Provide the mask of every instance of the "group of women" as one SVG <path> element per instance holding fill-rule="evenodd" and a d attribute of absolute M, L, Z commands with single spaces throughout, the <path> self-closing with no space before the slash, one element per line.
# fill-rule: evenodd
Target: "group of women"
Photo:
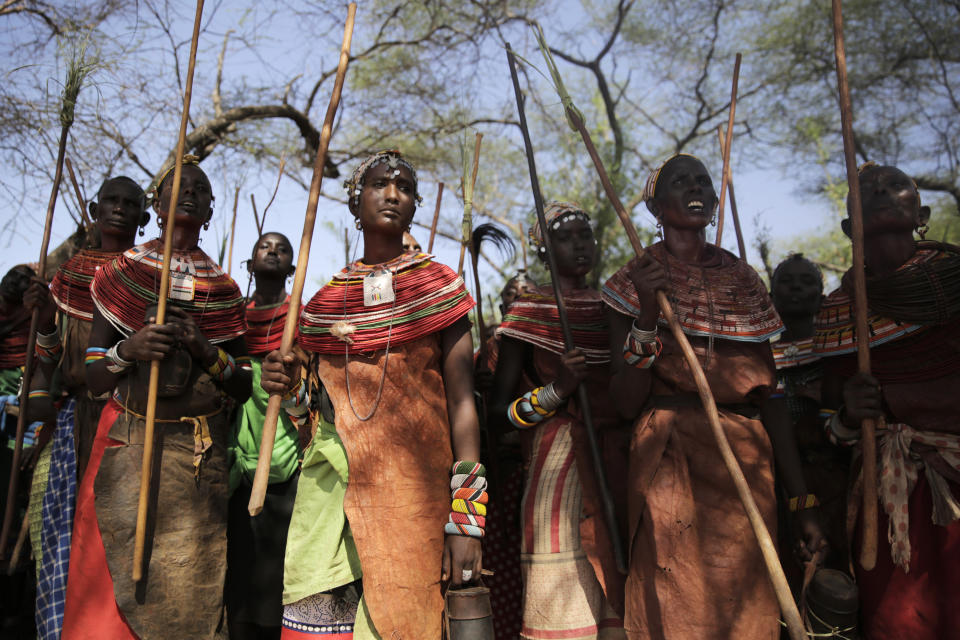
<path fill-rule="evenodd" d="M 333 277 L 303 308 L 294 353 L 279 352 L 294 252 L 285 236 L 268 232 L 259 239 L 248 266 L 257 286 L 249 300 L 197 243 L 214 210 L 211 184 L 194 159 L 187 158 L 174 212 L 169 172 L 159 182 L 154 202 L 161 238 L 133 246 L 148 218 L 144 193 L 127 178 L 108 179 L 89 208 L 100 230 L 100 248 L 83 250 L 63 265 L 49 287 L 37 278 L 23 298 L 41 317 L 31 401 L 54 427 L 36 493 L 43 506 L 34 546 L 38 569 L 37 622 L 41 638 L 441 638 L 444 590 L 478 582 L 487 524 L 519 517 L 522 615 L 512 638 L 778 638 L 779 606 L 750 525 L 713 442 L 689 364 L 661 317 L 656 292 L 666 294 L 711 386 L 722 424 L 768 529 L 777 529 L 778 488 L 795 533 L 787 544 L 801 562 L 845 544 L 835 522 L 824 524 L 814 484 L 842 507 L 845 477 L 817 485 L 817 463 L 797 435 L 813 433 L 817 452 L 844 443 L 856 449 L 863 418 L 887 418 L 879 437 L 881 548 L 877 569 L 857 572 L 866 638 L 939 638 L 958 625 L 960 429 L 956 424 L 960 347 L 953 329 L 960 318 L 960 256 L 954 247 L 914 241 L 928 214 L 912 181 L 896 168 L 870 166 L 861 171 L 874 376 L 856 373 L 850 278 L 820 306 L 822 282 L 811 263 L 793 257 L 774 274 L 773 299 L 753 268 L 705 239 L 719 200 L 705 165 L 692 155 L 673 156 L 652 173 L 643 194 L 662 239 L 595 289 L 586 284 L 598 256 L 589 212 L 570 202 L 551 202 L 529 236 L 543 259 L 549 237 L 575 348 L 566 348 L 552 285 L 523 287 L 497 328 L 495 368 L 486 401 L 487 429 L 496 434 L 519 433 L 526 464 L 519 514 L 498 513 L 495 445 L 482 450 L 474 383 L 474 353 L 468 315 L 474 304 L 457 273 L 403 243 L 420 199 L 416 171 L 399 152 L 385 150 L 367 158 L 346 182 L 349 211 L 363 237 L 362 256 Z M 131 578 L 149 366 L 161 362 L 155 465 L 150 493 L 145 574 L 139 582 Z M 255 518 L 246 513 L 269 393 L 283 396 L 264 512 Z M 154 323 L 164 234 L 175 217 L 169 306 L 164 324 Z M 585 386 L 603 463 L 597 470 L 588 451 L 580 386 Z M 600 475 L 610 488 L 618 520 L 613 531 L 605 519 Z M 618 571 L 612 536 L 625 540 L 628 574 Z M 856 472 L 850 492 L 863 491 Z"/>

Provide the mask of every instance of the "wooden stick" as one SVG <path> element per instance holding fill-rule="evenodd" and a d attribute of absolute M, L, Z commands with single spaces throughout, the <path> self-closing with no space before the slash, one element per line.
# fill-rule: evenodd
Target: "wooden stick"
<path fill-rule="evenodd" d="M 199 34 L 204 0 L 197 0 L 184 94 L 182 115 L 176 150 L 171 195 L 167 210 L 168 214 L 164 227 L 163 262 L 157 300 L 155 324 L 164 324 L 167 304 L 172 256 L 177 204 L 181 179 L 186 132 L 188 123 Z M 151 361 L 145 422 L 144 442 L 136 525 L 132 577 L 134 582 L 140 582 L 145 573 L 144 556 L 150 489 L 152 482 L 154 438 L 160 366 L 160 360 Z"/>
<path fill-rule="evenodd" d="M 92 230 L 93 226 L 87 214 L 84 198 L 81 191 L 71 162 L 69 158 L 65 156 L 65 163 L 78 203 L 82 220 L 86 231 Z"/>
<path fill-rule="evenodd" d="M 469 193 L 467 192 L 466 175 L 464 175 L 463 185 L 464 205 L 464 212 L 462 226 L 462 237 L 458 265 L 457 274 L 463 275 L 463 264 L 466 250 L 471 238 L 472 222 L 472 209 L 473 193 L 477 179 L 481 141 L 484 134 L 478 132 L 475 135 L 475 145 L 472 169 L 472 175 L 470 179 Z"/>
<path fill-rule="evenodd" d="M 39 308 L 32 312 L 26 348 L 25 364 L 21 384 L 17 422 L 17 426 L 2 529 L 0 529 L 0 558 L 6 557 L 6 550 L 14 521 L 24 435 L 28 424 L 30 386 L 35 364 L 34 355 L 37 333 L 39 326 Z M 38 263 L 38 275 L 45 279 L 47 256 L 51 234 L 53 216 L 62 179 L 68 133 L 72 122 L 62 125 L 56 162 L 54 181 L 48 204 Z"/>
<path fill-rule="evenodd" d="M 842 0 L 832 0 L 833 29 L 843 143 L 849 193 L 849 215 L 851 223 L 852 258 L 855 294 L 856 339 L 859 372 L 870 374 L 869 329 L 867 318 L 867 300 L 865 278 L 863 224 L 860 187 L 856 158 L 851 97 L 848 83 L 843 31 Z M 863 485 L 863 535 L 859 561 L 864 570 L 872 570 L 876 565 L 878 529 L 878 509 L 875 431 L 878 425 L 873 419 L 863 419 L 861 432 Z"/>
<path fill-rule="evenodd" d="M 777 549 L 766 527 L 749 487 L 720 422 L 717 406 L 705 375 L 694 350 L 682 329 L 665 292 L 657 291 L 657 301 L 661 312 L 683 353 L 693 376 L 713 435 L 724 463 L 732 479 L 758 543 L 779 604 L 787 625 L 791 640 L 807 640 L 801 618 L 779 561 Z M 596 169 L 605 192 L 620 220 L 637 257 L 641 258 L 644 254 L 642 244 L 630 217 L 624 208 L 614 188 L 583 120 L 574 108 L 566 106 L 567 118 L 580 135 Z"/>
<path fill-rule="evenodd" d="M 513 51 L 508 43 L 506 47 L 509 66 L 515 94 L 521 131 L 523 136 L 536 212 L 544 244 L 566 350 L 568 352 L 575 348 L 560 286 L 556 262 L 549 231 L 545 218 L 542 197 L 537 176 L 534 156 L 524 110 L 523 99 L 519 83 Z M 592 421 L 589 397 L 586 387 L 581 384 L 578 388 L 578 401 L 589 445 L 590 453 L 604 511 L 604 519 L 611 542 L 616 563 L 621 573 L 627 573 L 627 562 L 621 539 L 613 501 L 604 471 L 606 466 L 603 462 L 596 433 Z"/>
<path fill-rule="evenodd" d="M 732 83 L 730 105 L 726 135 L 722 150 L 723 158 L 723 166 L 717 218 L 717 231 L 715 243 L 718 247 L 722 246 L 722 236 L 724 224 L 724 205 L 727 185 L 730 179 L 730 156 L 737 98 L 739 75 L 742 57 L 741 53 L 737 53 L 736 57 Z"/>
<path fill-rule="evenodd" d="M 19 564 L 19 560 L 27 538 L 29 533 L 30 517 L 29 506 L 27 511 L 24 515 L 15 545 L 7 567 L 7 576 L 13 576 Z"/>
<path fill-rule="evenodd" d="M 321 132 L 305 217 L 296 270 L 280 350 L 281 354 L 288 355 L 291 351 L 299 317 L 301 299 L 307 273 L 307 268 L 327 152 L 332 132 L 333 123 L 339 104 L 348 63 L 357 4 L 352 1 L 349 5 L 335 83 Z M 270 394 L 263 427 L 259 455 L 248 507 L 251 516 L 256 516 L 261 512 L 268 484 L 271 461 L 282 398 L 280 394 Z"/>
<path fill-rule="evenodd" d="M 345 259 L 344 264 L 349 266 L 350 262 L 350 252 L 349 233 L 349 229 L 346 227 L 344 227 L 344 241 Z"/>
<path fill-rule="evenodd" d="M 439 182 L 434 214 L 431 225 L 430 230 L 427 253 L 432 254 L 437 228 L 439 217 L 444 186 L 444 182 Z"/>
<path fill-rule="evenodd" d="M 279 186 L 281 182 L 285 166 L 286 159 L 281 157 L 277 181 L 273 192 L 270 199 L 264 209 L 260 222 L 261 236 L 262 234 L 262 229 L 264 228 L 266 216 L 269 209 L 273 203 L 278 192 Z"/>
<path fill-rule="evenodd" d="M 730 198 L 730 208 L 738 244 L 739 253 L 741 260 L 746 261 L 746 252 L 734 191 L 734 187 L 732 179 L 732 169 L 727 180 Z M 723 129 L 723 125 L 718 125 L 718 135 L 720 146 L 722 151 L 725 145 L 725 137 Z"/>
<path fill-rule="evenodd" d="M 262 220 L 258 213 L 254 194 L 251 192 L 250 197 L 252 207 L 252 211 L 254 216 L 257 230 L 258 238 L 262 236 L 263 233 L 262 228 L 263 230 Z"/>
<path fill-rule="evenodd" d="M 235 233 L 235 228 L 240 187 L 239 184 L 235 189 L 235 196 L 231 221 L 227 266 L 227 275 L 230 276 L 232 268 L 232 261 Z"/>

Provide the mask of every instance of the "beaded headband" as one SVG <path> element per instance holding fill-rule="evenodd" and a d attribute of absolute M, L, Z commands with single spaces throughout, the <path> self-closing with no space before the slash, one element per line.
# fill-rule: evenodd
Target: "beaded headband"
<path fill-rule="evenodd" d="M 664 167 L 673 160 L 680 157 L 688 157 L 700 161 L 697 157 L 691 154 L 679 153 L 668 158 L 653 170 L 647 179 L 643 194 L 643 201 L 648 203 L 654 199 L 657 185 L 659 177 Z"/>
<path fill-rule="evenodd" d="M 556 230 L 563 224 L 571 220 L 580 219 L 590 222 L 590 216 L 576 203 L 553 201 L 546 203 L 544 209 L 544 216 L 546 224 L 549 230 Z M 538 218 L 529 229 L 528 234 L 531 246 L 539 249 L 543 247 L 543 239 Z"/>
<path fill-rule="evenodd" d="M 159 192 L 162 185 L 165 180 L 174 170 L 176 165 L 174 163 L 164 171 L 153 187 L 147 192 L 147 196 L 151 202 L 157 201 L 159 197 Z M 200 160 L 198 156 L 191 154 L 184 154 L 182 161 L 182 166 L 190 165 L 199 166 Z"/>
<path fill-rule="evenodd" d="M 363 179 L 368 171 L 379 164 L 387 164 L 393 171 L 393 177 L 399 176 L 399 168 L 404 167 L 410 172 L 414 185 L 415 200 L 417 205 L 421 204 L 422 198 L 417 189 L 417 174 L 413 166 L 404 158 L 399 150 L 395 149 L 378 151 L 365 159 L 354 171 L 350 179 L 344 181 L 343 185 L 346 190 L 350 204 L 354 206 L 359 205 L 359 200 L 363 185 Z"/>

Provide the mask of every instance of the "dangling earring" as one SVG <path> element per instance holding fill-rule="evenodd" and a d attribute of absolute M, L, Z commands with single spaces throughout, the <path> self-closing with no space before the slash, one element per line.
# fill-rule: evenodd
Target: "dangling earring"
<path fill-rule="evenodd" d="M 663 238 L 662 224 L 662 220 L 658 217 L 657 219 L 656 217 L 656 236 L 662 240 Z"/>
<path fill-rule="evenodd" d="M 359 218 L 355 218 L 355 227 L 358 231 L 362 230 L 362 224 Z"/>
<path fill-rule="evenodd" d="M 205 230 L 209 229 L 210 224 L 209 220 L 203 224 L 203 229 Z"/>
<path fill-rule="evenodd" d="M 924 223 L 916 227 L 916 231 L 919 236 L 921 240 L 925 240 L 925 236 L 929 229 L 928 224 Z"/>
<path fill-rule="evenodd" d="M 138 235 L 141 237 L 142 237 L 145 235 L 145 231 L 143 226 L 142 225 L 139 229 Z"/>
<path fill-rule="evenodd" d="M 163 223 L 163 219 L 159 217 L 157 217 L 157 225 L 160 230 L 162 230 L 164 225 Z"/>

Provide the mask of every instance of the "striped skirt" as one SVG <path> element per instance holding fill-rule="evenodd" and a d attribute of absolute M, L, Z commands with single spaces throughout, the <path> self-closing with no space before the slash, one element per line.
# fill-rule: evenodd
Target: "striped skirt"
<path fill-rule="evenodd" d="M 521 559 L 524 578 L 524 610 L 521 637 L 530 640 L 549 639 L 604 639 L 625 638 L 622 622 L 607 603 L 600 585 L 580 541 L 580 522 L 582 515 L 582 493 L 571 434 L 572 420 L 568 417 L 559 416 L 538 426 L 535 435 L 522 507 L 523 533 Z"/>

